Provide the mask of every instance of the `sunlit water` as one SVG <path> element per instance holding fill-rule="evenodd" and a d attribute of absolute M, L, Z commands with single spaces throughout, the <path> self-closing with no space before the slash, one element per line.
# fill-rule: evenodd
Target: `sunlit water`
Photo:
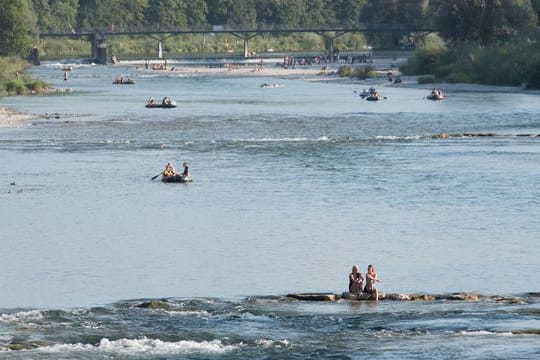
<path fill-rule="evenodd" d="M 101 358 L 105 356 L 147 357 L 300 358 L 533 358 L 539 356 L 540 308 L 538 298 L 528 293 L 540 291 L 539 257 L 540 102 L 536 94 L 496 92 L 447 92 L 445 101 L 426 101 L 427 90 L 401 86 L 378 86 L 385 100 L 369 103 L 354 94 L 370 84 L 257 77 L 229 77 L 154 73 L 132 67 L 76 66 L 65 83 L 60 65 L 46 64 L 32 72 L 59 88 L 73 88 L 68 95 L 2 98 L 0 105 L 51 116 L 37 120 L 30 128 L 0 129 L 0 223 L 2 251 L 0 255 L 0 355 L 16 358 Z M 462 291 L 519 298 L 518 302 L 401 302 L 316 304 L 288 300 L 282 296 L 292 292 L 346 292 L 347 276 L 353 264 L 377 266 L 383 292 L 448 293 Z M 194 183 L 168 184 L 152 179 L 169 160 L 180 169 L 182 161 L 189 161 Z M 172 96 L 180 106 L 175 109 L 145 109 L 147 97 Z M 119 74 L 135 79 L 136 85 L 112 85 L 112 79 Z M 140 308 L 147 300 L 164 299 L 156 309 Z M 33 350 L 7 351 L 13 343 L 22 343 Z M 260 83 L 280 83 L 283 87 L 261 88 Z M 442 133 L 452 134 L 450 138 L 433 137 Z"/>

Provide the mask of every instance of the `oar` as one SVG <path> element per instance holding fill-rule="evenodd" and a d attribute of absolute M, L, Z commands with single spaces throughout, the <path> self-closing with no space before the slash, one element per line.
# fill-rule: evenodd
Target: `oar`
<path fill-rule="evenodd" d="M 160 173 L 151 178 L 151 180 L 153 180 L 157 178 L 158 176 L 162 175 L 161 171 Z"/>

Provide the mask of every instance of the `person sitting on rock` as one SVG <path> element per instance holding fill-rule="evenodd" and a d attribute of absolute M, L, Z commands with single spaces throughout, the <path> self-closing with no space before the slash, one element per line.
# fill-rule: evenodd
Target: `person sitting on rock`
<path fill-rule="evenodd" d="M 364 279 L 359 271 L 359 269 L 357 265 L 352 266 L 352 271 L 349 275 L 349 293 L 354 294 L 360 294 L 362 291 L 362 287 Z"/>
<path fill-rule="evenodd" d="M 369 265 L 368 270 L 366 274 L 366 284 L 364 288 L 364 292 L 369 293 L 371 296 L 373 300 L 378 301 L 378 290 L 375 286 L 375 283 L 382 281 L 377 278 L 377 274 L 373 265 Z"/>

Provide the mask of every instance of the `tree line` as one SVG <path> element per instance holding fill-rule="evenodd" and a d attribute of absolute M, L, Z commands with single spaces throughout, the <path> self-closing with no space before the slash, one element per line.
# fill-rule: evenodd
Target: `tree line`
<path fill-rule="evenodd" d="M 417 54 L 406 70 L 418 73 L 433 73 L 440 79 L 468 80 L 472 71 L 480 75 L 479 69 L 489 62 L 493 70 L 490 74 L 482 74 L 481 80 L 494 73 L 505 75 L 507 79 L 491 78 L 494 83 L 515 83 L 521 78 L 540 87 L 539 22 L 540 0 L 170 0 L 0 0 L 0 56 L 14 55 L 24 59 L 34 45 L 38 45 L 39 34 L 47 32 L 86 32 L 123 31 L 131 29 L 179 30 L 208 29 L 215 25 L 249 28 L 290 28 L 331 27 L 344 29 L 365 26 L 391 27 L 395 25 L 414 26 L 433 29 L 433 34 L 428 37 L 420 33 L 379 32 L 366 33 L 363 41 L 374 48 L 411 46 L 417 49 Z M 501 66 L 508 64 L 508 71 Z"/>
<path fill-rule="evenodd" d="M 347 28 L 372 24 L 383 25 L 401 24 L 406 25 L 421 25 L 434 28 L 444 40 L 455 44 L 475 42 L 484 45 L 505 41 L 519 33 L 529 33 L 537 28 L 540 0 L 315 0 L 10 0 L 0 2 L 0 55 L 23 53 L 36 43 L 39 33 L 52 32 L 95 32 L 146 28 L 159 29 L 188 29 L 216 25 L 242 26 L 248 28 L 264 28 L 280 26 L 291 28 L 322 27 L 334 27 Z M 415 34 L 374 34 L 368 34 L 367 42 L 374 46 L 397 46 L 403 43 L 405 37 L 415 39 Z"/>

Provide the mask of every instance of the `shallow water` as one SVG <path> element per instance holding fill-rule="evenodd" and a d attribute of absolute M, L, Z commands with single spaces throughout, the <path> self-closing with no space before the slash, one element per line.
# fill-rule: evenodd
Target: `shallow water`
<path fill-rule="evenodd" d="M 413 358 L 428 355 L 441 358 L 529 358 L 539 354 L 538 337 L 539 319 L 537 298 L 523 295 L 538 290 L 538 262 L 540 147 L 540 103 L 536 94 L 491 92 L 447 92 L 444 102 L 426 101 L 426 90 L 383 85 L 378 88 L 386 100 L 374 103 L 362 100 L 355 94 L 364 84 L 255 77 L 242 78 L 152 73 L 132 67 L 76 66 L 66 83 L 62 79 L 61 65 L 47 64 L 32 71 L 57 87 L 72 87 L 72 95 L 3 98 L 0 105 L 49 115 L 28 128 L 0 129 L 0 226 L 2 230 L 0 344 L 14 343 L 19 338 L 45 340 L 30 357 L 85 358 L 105 356 L 209 357 L 348 357 Z M 345 301 L 329 304 L 295 302 L 279 297 L 290 292 L 345 291 L 351 264 L 366 268 L 369 262 L 377 266 L 382 291 L 444 293 L 468 291 L 525 298 L 521 304 L 494 304 L 487 302 L 382 302 L 378 304 L 353 304 Z M 165 184 L 151 179 L 169 161 L 188 161 L 195 181 L 189 184 Z M 140 310 L 132 299 L 168 298 L 173 310 Z M 171 96 L 180 103 L 177 109 L 144 109 L 147 97 Z M 133 78 L 137 84 L 120 86 L 110 83 L 118 73 Z M 281 83 L 284 87 L 263 89 L 260 83 Z M 432 137 L 443 132 L 453 135 L 447 139 Z M 8 354 L 26 358 L 26 351 Z M 85 328 L 98 329 L 87 337 Z M 460 134 L 493 135 L 468 137 Z"/>

